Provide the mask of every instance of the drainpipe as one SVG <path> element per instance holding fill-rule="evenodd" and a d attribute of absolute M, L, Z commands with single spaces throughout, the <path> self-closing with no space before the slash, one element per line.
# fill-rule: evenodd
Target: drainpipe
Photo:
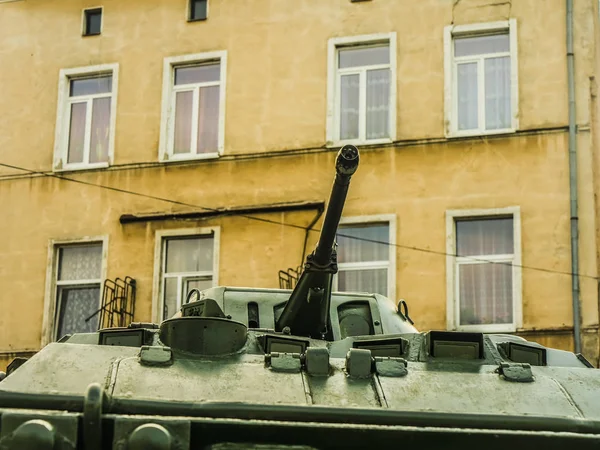
<path fill-rule="evenodd" d="M 573 42 L 573 0 L 566 0 L 567 16 L 567 54 L 569 114 L 569 173 L 570 195 L 570 215 L 572 288 L 573 329 L 575 353 L 581 353 L 581 327 L 579 274 L 578 221 L 577 167 L 576 115 L 575 101 L 574 55 Z"/>

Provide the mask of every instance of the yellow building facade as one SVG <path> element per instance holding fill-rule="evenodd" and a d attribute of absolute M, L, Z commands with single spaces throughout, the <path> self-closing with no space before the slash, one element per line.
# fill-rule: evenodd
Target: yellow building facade
<path fill-rule="evenodd" d="M 95 329 L 98 315 L 86 320 L 99 308 L 105 280 L 130 277 L 136 282 L 135 321 L 158 322 L 175 311 L 189 288 L 219 285 L 279 288 L 279 271 L 297 267 L 316 242 L 324 202 L 330 191 L 335 153 L 343 143 L 357 144 L 362 161 L 350 187 L 339 238 L 340 271 L 337 289 L 373 290 L 408 303 L 416 328 L 513 333 L 555 348 L 580 351 L 597 366 L 599 350 L 598 264 L 599 248 L 597 87 L 598 59 L 598 7 L 593 0 L 573 2 L 574 95 L 569 96 L 567 7 L 564 1 L 400 0 L 153 0 L 147 1 L 19 0 L 0 2 L 0 268 L 0 367 L 18 356 L 28 356 L 65 333 Z M 569 151 L 576 144 L 577 178 L 578 284 L 573 302 L 570 171 Z M 577 109 L 569 134 L 569 102 Z M 574 303 L 579 309 L 580 321 L 574 320 Z"/>

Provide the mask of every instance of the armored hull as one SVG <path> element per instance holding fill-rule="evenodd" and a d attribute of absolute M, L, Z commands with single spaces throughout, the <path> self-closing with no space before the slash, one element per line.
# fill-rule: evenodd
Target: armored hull
<path fill-rule="evenodd" d="M 333 294 L 331 327 L 336 339 L 329 341 L 273 331 L 280 300 L 289 297 L 289 291 L 218 288 L 202 292 L 204 298 L 215 302 L 226 317 L 189 316 L 168 320 L 159 325 L 134 324 L 129 328 L 74 335 L 49 345 L 0 383 L 0 448 L 171 449 L 206 448 L 249 448 L 299 446 L 323 449 L 344 447 L 393 448 L 406 444 L 494 448 L 506 447 L 565 448 L 566 444 L 591 449 L 600 444 L 600 372 L 572 353 L 549 349 L 513 336 L 435 331 L 420 333 L 382 296 L 362 294 Z M 262 297 L 258 312 L 263 328 L 247 328 L 248 304 Z M 364 325 L 370 330 L 370 335 L 352 335 Z"/>

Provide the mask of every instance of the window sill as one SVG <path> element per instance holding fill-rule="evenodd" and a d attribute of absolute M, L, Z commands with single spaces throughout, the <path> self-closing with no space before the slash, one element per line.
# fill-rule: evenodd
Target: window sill
<path fill-rule="evenodd" d="M 492 135 L 511 134 L 516 133 L 517 129 L 514 128 L 495 130 L 476 130 L 454 131 L 445 135 L 449 139 L 456 138 L 471 137 Z"/>
<path fill-rule="evenodd" d="M 75 171 L 90 170 L 107 168 L 111 165 L 107 162 L 102 163 L 86 164 L 68 164 L 60 168 L 54 168 L 52 172 L 68 172 Z"/>
<path fill-rule="evenodd" d="M 168 159 L 165 158 L 159 162 L 165 163 L 186 161 L 203 160 L 218 159 L 221 155 L 217 151 L 213 153 L 193 154 L 186 154 L 168 155 Z"/>
<path fill-rule="evenodd" d="M 508 324 L 497 324 L 475 325 L 471 325 L 457 326 L 453 329 L 449 328 L 449 330 L 454 331 L 465 332 L 494 333 L 513 333 L 517 331 L 517 326 L 513 323 Z"/>
<path fill-rule="evenodd" d="M 206 21 L 207 19 L 207 17 L 203 17 L 205 18 L 198 18 L 194 19 L 188 18 L 187 22 L 189 23 L 198 22 Z"/>
<path fill-rule="evenodd" d="M 382 138 L 384 139 L 361 140 L 357 139 L 351 140 L 336 141 L 332 142 L 327 142 L 326 146 L 330 148 L 335 147 L 340 147 L 346 145 L 366 146 L 371 145 L 392 144 L 393 140 L 390 138 Z"/>

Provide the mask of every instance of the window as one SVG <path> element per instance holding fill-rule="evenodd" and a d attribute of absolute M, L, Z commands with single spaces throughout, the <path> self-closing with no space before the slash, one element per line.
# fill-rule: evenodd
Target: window
<path fill-rule="evenodd" d="M 84 9 L 83 28 L 83 35 L 86 36 L 97 35 L 101 34 L 102 22 L 102 8 L 95 8 L 91 9 Z"/>
<path fill-rule="evenodd" d="M 395 253 L 393 245 L 395 240 L 392 235 L 394 227 L 390 227 L 390 222 L 386 221 L 368 223 L 356 221 L 365 218 L 344 219 L 345 224 L 341 224 L 336 238 L 338 246 L 338 273 L 334 281 L 334 290 L 343 291 L 376 293 L 393 298 L 395 269 L 394 259 Z"/>
<path fill-rule="evenodd" d="M 452 309 L 454 316 L 451 321 L 455 329 L 490 331 L 515 331 L 520 321 L 520 246 L 519 220 L 518 210 L 510 214 L 488 215 L 465 215 L 460 213 L 450 214 L 452 247 L 448 253 L 456 254 L 452 261 L 453 292 L 448 294 L 454 299 Z"/>
<path fill-rule="evenodd" d="M 100 306 L 100 300 L 102 277 L 102 265 L 103 261 L 102 252 L 102 243 L 90 243 L 79 245 L 68 245 L 56 247 L 55 296 L 55 315 L 54 326 L 55 330 L 54 338 L 58 339 L 67 334 L 96 331 L 98 326 L 98 315 L 90 317 Z"/>
<path fill-rule="evenodd" d="M 57 114 L 58 118 L 55 148 L 55 169 L 72 169 L 106 167 L 112 162 L 114 143 L 118 68 L 116 64 L 86 68 L 61 70 L 60 74 L 58 107 Z"/>
<path fill-rule="evenodd" d="M 329 39 L 329 90 L 327 136 L 328 144 L 337 145 L 341 143 L 368 143 L 389 142 L 395 139 L 396 117 L 396 37 L 394 32 L 388 34 Z"/>
<path fill-rule="evenodd" d="M 190 290 L 194 288 L 202 290 L 212 287 L 216 282 L 216 256 L 215 245 L 218 240 L 217 234 L 214 230 L 191 230 L 192 234 L 201 231 L 203 234 L 176 235 L 179 231 L 161 232 L 157 233 L 157 242 L 160 247 L 160 313 L 158 319 L 160 321 L 170 318 L 177 312 L 185 301 Z"/>
<path fill-rule="evenodd" d="M 208 10 L 208 0 L 189 0 L 189 12 L 188 21 L 195 21 L 204 20 L 207 18 Z"/>
<path fill-rule="evenodd" d="M 517 120 L 518 98 L 517 76 L 516 21 L 512 19 L 508 21 L 489 24 L 446 27 L 446 95 L 447 121 L 449 126 L 448 135 L 462 135 L 485 134 L 514 131 L 518 128 Z"/>
<path fill-rule="evenodd" d="M 161 160 L 175 160 L 214 157 L 219 155 L 223 148 L 224 126 L 226 52 L 215 52 L 206 54 L 169 58 L 165 59 L 163 95 L 163 118 L 161 138 Z"/>

